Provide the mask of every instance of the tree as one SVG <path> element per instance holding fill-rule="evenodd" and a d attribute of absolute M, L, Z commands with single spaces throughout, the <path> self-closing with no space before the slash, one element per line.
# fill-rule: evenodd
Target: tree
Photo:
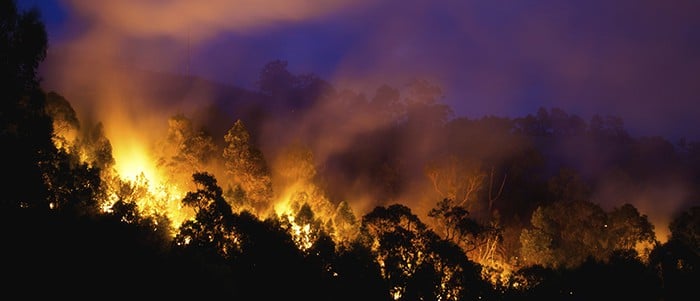
<path fill-rule="evenodd" d="M 635 250 L 645 259 L 651 250 L 659 243 L 656 238 L 653 224 L 649 221 L 647 216 L 640 214 L 636 207 L 630 204 L 626 204 L 615 208 L 608 214 L 608 222 L 605 226 L 605 230 L 607 242 L 606 249 L 611 250 Z"/>
<path fill-rule="evenodd" d="M 683 211 L 673 219 L 669 226 L 671 233 L 670 240 L 678 241 L 692 250 L 700 257 L 700 206 L 693 206 Z"/>
<path fill-rule="evenodd" d="M 46 96 L 46 113 L 50 116 L 53 121 L 53 127 L 54 135 L 53 140 L 57 148 L 68 148 L 74 144 L 80 129 L 80 123 L 74 110 L 68 100 L 67 100 L 61 95 L 55 92 L 49 92 Z"/>
<path fill-rule="evenodd" d="M 477 205 L 477 198 L 476 194 L 482 189 L 486 174 L 481 171 L 481 167 L 479 163 L 472 160 L 462 158 L 452 155 L 448 155 L 445 159 L 428 164 L 425 169 L 426 176 L 430 179 L 434 189 L 441 198 L 455 201 L 457 205 L 466 207 L 468 209 L 474 209 Z"/>
<path fill-rule="evenodd" d="M 580 300 L 676 300 L 663 298 L 661 294 L 661 287 L 657 273 L 640 260 L 638 254 L 633 250 L 619 250 L 612 253 L 608 259 L 604 261 L 588 259 L 575 269 L 564 270 L 561 276 L 562 280 L 559 289 Z M 564 299 L 563 295 L 556 299 Z"/>
<path fill-rule="evenodd" d="M 388 282 L 391 294 L 398 297 L 404 294 L 411 279 L 418 270 L 419 266 L 427 259 L 424 251 L 427 247 L 426 243 L 422 236 L 428 228 L 422 223 L 416 215 L 411 212 L 410 208 L 399 204 L 395 204 L 388 207 L 380 206 L 362 217 L 361 231 L 376 254 L 381 267 L 383 277 Z"/>
<path fill-rule="evenodd" d="M 336 242 L 352 242 L 357 236 L 359 234 L 360 222 L 355 215 L 352 209 L 347 201 L 342 201 L 338 203 L 333 219 L 334 237 Z"/>
<path fill-rule="evenodd" d="M 40 162 L 40 166 L 48 194 L 45 200 L 48 208 L 72 213 L 78 215 L 96 215 L 100 213 L 98 200 L 104 200 L 106 196 L 105 188 L 102 184 L 102 179 L 100 176 L 100 169 L 93 167 L 86 163 L 81 162 L 79 157 L 75 154 L 68 153 L 63 150 L 57 150 L 50 159 Z"/>
<path fill-rule="evenodd" d="M 112 147 L 111 143 L 104 133 L 104 128 L 103 123 L 99 122 L 92 127 L 85 127 L 79 137 L 75 147 L 80 154 L 81 157 L 85 158 L 86 163 L 101 169 L 104 172 L 110 172 L 115 165 L 115 161 L 113 157 Z"/>
<path fill-rule="evenodd" d="M 19 12 L 14 0 L 10 1 L 3 1 L 0 7 L 0 21 L 2 32 L 0 36 L 0 48 L 5 57 L 0 63 L 0 73 L 1 79 L 7 91 L 10 101 L 18 101 L 13 97 L 17 97 L 25 92 L 37 89 L 39 82 L 37 72 L 38 66 L 46 58 L 47 42 L 47 35 L 39 10 L 35 7 L 25 12 Z"/>
<path fill-rule="evenodd" d="M 354 240 L 349 244 L 340 248 L 337 253 L 337 259 L 335 263 L 335 268 L 339 281 L 334 291 L 337 296 L 337 300 L 393 300 L 389 294 L 389 288 L 387 283 L 383 280 L 380 266 L 375 255 L 369 246 L 363 244 L 358 240 Z M 362 286 L 362 290 L 357 288 Z"/>
<path fill-rule="evenodd" d="M 292 220 L 292 222 L 288 229 L 298 247 L 303 251 L 306 251 L 316 244 L 319 238 L 323 233 L 322 225 L 323 225 L 322 221 L 315 217 L 314 213 L 308 203 L 304 202 L 296 213 Z"/>
<path fill-rule="evenodd" d="M 504 271 L 507 267 L 507 260 L 498 247 L 503 241 L 502 233 L 503 231 L 495 221 L 485 225 L 472 218 L 469 211 L 463 206 L 458 205 L 449 199 L 444 199 L 439 202 L 435 208 L 431 209 L 428 215 L 436 220 L 436 228 L 438 232 L 442 234 L 442 238 L 453 243 L 461 248 L 472 261 L 480 264 L 483 268 L 483 276 L 494 282 L 502 281 L 501 277 Z"/>
<path fill-rule="evenodd" d="M 463 206 L 456 204 L 450 199 L 444 199 L 438 203 L 436 207 L 430 210 L 428 216 L 436 220 L 436 229 L 442 236 L 442 238 L 455 243 L 463 247 L 466 252 L 476 249 L 478 241 L 478 237 L 486 233 L 487 228 L 469 216 L 469 211 Z"/>
<path fill-rule="evenodd" d="M 521 255 L 524 261 L 529 264 L 537 264 L 557 268 L 561 267 L 572 268 L 577 266 L 590 256 L 602 256 L 603 247 L 599 239 L 606 222 L 605 214 L 600 207 L 590 202 L 579 201 L 577 202 L 556 202 L 548 206 L 541 206 L 533 213 L 531 221 L 532 228 L 523 230 L 521 236 Z"/>
<path fill-rule="evenodd" d="M 197 186 L 197 191 L 188 192 L 182 201 L 183 205 L 195 209 L 195 220 L 188 220 L 182 224 L 174 240 L 175 245 L 201 250 L 209 254 L 218 254 L 225 258 L 235 256 L 239 251 L 238 238 L 234 230 L 234 217 L 230 205 L 224 200 L 222 189 L 218 186 L 215 177 L 205 172 L 193 174 L 193 179 Z"/>
<path fill-rule="evenodd" d="M 227 144 L 223 151 L 223 156 L 227 174 L 231 176 L 231 187 L 240 186 L 251 203 L 252 209 L 259 213 L 263 213 L 268 210 L 272 196 L 272 185 L 270 172 L 262 152 L 254 146 L 251 140 L 250 134 L 241 120 L 237 120 L 224 137 Z"/>
<path fill-rule="evenodd" d="M 213 165 L 209 164 L 216 158 L 216 153 L 217 149 L 211 136 L 207 135 L 204 130 L 199 130 L 195 128 L 191 120 L 183 115 L 179 114 L 168 118 L 168 130 L 166 138 L 158 143 L 158 146 L 155 151 L 159 154 L 157 165 L 166 171 L 164 174 L 168 177 L 167 182 L 173 185 L 180 185 L 184 186 L 190 181 L 186 177 L 194 173 L 203 171 Z"/>
<path fill-rule="evenodd" d="M 37 68 L 45 58 L 47 47 L 47 37 L 44 25 L 41 21 L 39 11 L 35 8 L 25 12 L 19 12 L 14 1 L 1 1 L 0 6 L 0 52 L 3 56 L 0 60 L 0 81 L 2 85 L 0 107 L 0 142 L 3 146 L 0 150 L 0 164 L 13 174 L 3 181 L 3 196 L 2 204 L 11 207 L 34 207 L 48 209 L 46 198 L 49 193 L 43 179 L 43 172 L 38 164 L 45 163 L 55 155 L 56 150 L 52 141 L 52 122 L 45 109 L 46 100 L 45 95 L 39 88 L 39 80 L 37 76 Z"/>
<path fill-rule="evenodd" d="M 698 245 L 700 234 L 700 206 L 693 206 L 682 211 L 670 222 L 669 227 L 671 234 L 667 242 L 658 245 L 654 248 L 649 256 L 649 264 L 661 278 L 663 294 L 663 299 L 668 300 L 681 300 L 697 291 L 697 279 L 700 279 L 700 245 Z"/>
<path fill-rule="evenodd" d="M 408 207 L 398 204 L 394 204 L 387 207 L 379 206 L 362 218 L 361 235 L 365 242 L 375 252 L 381 268 L 382 275 L 390 288 L 389 292 L 394 299 L 407 300 L 425 299 L 434 300 L 444 299 L 453 300 L 460 300 L 470 295 L 469 299 L 479 296 L 483 297 L 485 285 L 480 275 L 481 270 L 479 266 L 470 261 L 459 247 L 450 241 L 440 239 L 438 235 L 429 229 Z"/>
<path fill-rule="evenodd" d="M 299 143 L 295 143 L 285 147 L 279 152 L 274 161 L 275 171 L 273 181 L 277 199 L 281 199 L 286 201 L 287 211 L 281 213 L 288 215 L 287 218 L 292 218 L 292 223 L 303 228 L 305 224 L 292 217 L 300 215 L 306 205 L 311 213 L 316 215 L 321 225 L 328 225 L 325 230 L 329 233 L 333 232 L 332 226 L 333 222 L 332 219 L 335 207 L 330 201 L 323 190 L 318 187 L 315 182 L 315 177 L 317 172 L 312 151 L 306 146 Z M 307 226 L 312 224 L 306 223 Z"/>
<path fill-rule="evenodd" d="M 538 207 L 532 215 L 531 223 L 532 227 L 528 229 L 523 229 L 520 237 L 522 261 L 530 265 L 539 265 L 552 268 L 575 268 L 589 258 L 604 262 L 616 251 L 633 250 L 640 244 L 655 244 L 653 228 L 645 216 L 640 215 L 632 205 L 625 205 L 608 213 L 602 210 L 599 205 L 586 201 L 574 201 L 572 202 L 556 202 Z"/>
<path fill-rule="evenodd" d="M 232 284 L 237 292 L 238 297 L 245 300 L 259 299 L 276 300 L 286 298 L 295 299 L 316 299 L 323 291 L 320 286 L 323 272 L 305 264 L 304 254 L 298 249 L 290 235 L 276 218 L 270 218 L 262 221 L 248 211 L 243 211 L 235 216 L 234 226 L 239 236 L 241 254 L 229 262 L 230 268 L 234 273 L 235 278 Z M 275 286 L 260 290 L 260 283 L 271 283 Z"/>

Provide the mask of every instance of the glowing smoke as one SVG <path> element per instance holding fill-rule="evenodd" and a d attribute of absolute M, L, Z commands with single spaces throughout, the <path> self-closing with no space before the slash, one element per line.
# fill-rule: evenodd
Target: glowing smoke
<path fill-rule="evenodd" d="M 691 61 L 679 70 L 679 58 L 671 64 L 643 65 L 653 57 L 665 57 L 676 50 L 654 47 L 652 52 L 629 52 L 624 49 L 649 49 L 646 38 L 607 39 L 585 31 L 574 40 L 566 40 L 567 30 L 579 28 L 575 22 L 562 24 L 559 16 L 571 16 L 579 22 L 587 22 L 585 16 L 565 5 L 535 5 L 533 15 L 521 6 L 513 12 L 493 7 L 499 4 L 478 5 L 471 3 L 448 5 L 450 9 L 433 8 L 432 1 L 417 1 L 398 5 L 393 1 L 379 1 L 379 9 L 364 15 L 373 33 L 360 41 L 333 72 L 332 81 L 342 86 L 358 86 L 371 95 L 379 84 L 388 83 L 402 88 L 410 77 L 428 75 L 447 88 L 448 95 L 458 87 L 469 90 L 467 95 L 457 95 L 460 107 L 475 117 L 503 109 L 508 114 L 523 107 L 524 96 L 543 82 L 558 87 L 542 101 L 591 112 L 606 110 L 625 113 L 654 127 L 667 125 L 667 118 L 659 115 L 651 123 L 649 112 L 660 112 L 650 104 L 650 97 L 673 99 L 666 89 L 652 89 L 654 94 L 628 90 L 627 82 L 642 83 L 644 87 L 658 87 L 664 84 L 651 84 L 645 73 L 678 74 L 687 80 L 675 83 L 682 96 L 696 92 L 696 85 L 685 84 L 694 77 L 685 75 L 698 61 Z M 191 1 L 66 1 L 70 9 L 73 31 L 68 41 L 50 46 L 53 67 L 46 82 L 70 100 L 83 121 L 101 121 L 112 144 L 118 166 L 145 153 L 144 162 L 151 160 L 148 152 L 139 150 L 145 142 L 164 138 L 167 118 L 181 112 L 190 115 L 201 114 L 211 103 L 211 92 L 206 85 L 199 86 L 179 81 L 164 82 L 137 70 L 153 70 L 190 75 L 191 59 L 221 33 L 256 34 L 278 25 L 321 18 L 367 5 L 366 1 L 222 1 L 207 1 L 206 5 Z M 324 103 L 304 113 L 297 124 L 266 124 L 259 140 L 267 152 L 281 146 L 281 137 L 299 137 L 312 146 L 317 162 L 321 168 L 331 159 L 365 143 L 369 133 L 390 128 L 385 121 L 368 118 L 361 109 L 353 114 L 334 103 Z M 395 171 L 408 176 L 397 181 L 405 183 L 391 199 L 373 199 L 371 185 L 378 182 L 357 173 L 337 182 L 351 184 L 344 190 L 357 192 L 353 197 L 367 209 L 379 202 L 403 201 L 419 212 L 426 212 L 434 203 L 417 203 L 429 191 L 422 173 L 423 164 L 438 151 L 434 148 L 444 138 L 440 134 L 417 131 L 393 142 L 396 158 L 409 168 Z M 502 149 L 500 143 L 483 143 L 492 137 L 472 136 L 469 143 L 485 148 L 483 154 Z M 661 20 L 666 21 L 679 14 L 678 24 L 693 23 L 683 14 L 662 9 Z M 673 22 L 663 22 L 664 27 L 654 28 L 653 37 L 676 31 Z M 645 25 L 640 19 L 652 5 L 637 9 L 632 24 Z M 617 21 L 617 15 L 607 12 L 597 30 Z M 582 50 L 587 44 L 598 45 L 601 56 L 595 56 Z M 694 111 L 681 106 L 664 107 L 673 113 Z M 430 28 L 422 27 L 437 17 L 445 22 Z M 434 29 L 457 28 L 457 30 L 436 35 Z M 464 42 L 475 47 L 469 53 L 461 51 Z M 621 37 L 624 30 L 616 27 L 611 36 Z M 599 86 L 612 87 L 607 94 L 596 90 Z M 169 98 L 155 97 L 164 91 L 172 91 Z M 677 44 L 684 37 L 672 35 L 672 44 Z M 484 26 L 485 18 L 501 25 Z M 138 172 L 138 167 L 121 167 Z M 542 70 L 532 74 L 522 70 Z M 484 158 L 474 154 L 475 161 Z"/>

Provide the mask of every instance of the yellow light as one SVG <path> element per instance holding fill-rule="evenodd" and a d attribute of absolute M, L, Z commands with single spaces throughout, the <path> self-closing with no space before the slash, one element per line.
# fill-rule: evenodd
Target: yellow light
<path fill-rule="evenodd" d="M 147 153 L 143 147 L 134 141 L 130 141 L 127 145 L 114 149 L 113 153 L 115 158 L 115 168 L 121 177 L 131 181 L 135 181 L 139 175 L 143 174 L 149 182 L 156 182 L 157 178 L 155 165 L 153 164 L 154 160 L 147 155 Z"/>

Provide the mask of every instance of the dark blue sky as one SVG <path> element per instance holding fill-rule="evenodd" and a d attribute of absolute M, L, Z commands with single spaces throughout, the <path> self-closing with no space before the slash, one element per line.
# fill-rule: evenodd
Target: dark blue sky
<path fill-rule="evenodd" d="M 287 60 L 291 71 L 297 73 L 315 73 L 339 87 L 347 87 L 369 93 L 384 83 L 400 88 L 414 77 L 428 78 L 443 87 L 447 102 L 458 116 L 479 117 L 484 115 L 517 116 L 535 112 L 539 106 L 558 107 L 587 119 L 594 113 L 616 115 L 623 118 L 628 129 L 635 134 L 700 139 L 700 43 L 700 2 L 691 0 L 663 1 L 642 0 L 590 1 L 541 0 L 525 1 L 462 1 L 394 0 L 328 1 L 329 5 L 319 7 L 309 0 L 280 1 L 272 0 L 252 1 L 232 7 L 233 1 L 142 1 L 20 0 L 20 8 L 38 5 L 46 23 L 52 51 L 68 50 L 90 56 L 93 50 L 84 46 L 97 44 L 87 38 L 101 37 L 100 42 L 118 49 L 119 57 L 142 67 L 182 73 L 186 71 L 224 83 L 251 87 L 263 65 L 273 59 Z"/>

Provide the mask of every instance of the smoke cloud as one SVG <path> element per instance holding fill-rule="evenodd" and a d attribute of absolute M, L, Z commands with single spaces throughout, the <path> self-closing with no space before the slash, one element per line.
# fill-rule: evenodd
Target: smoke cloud
<path fill-rule="evenodd" d="M 532 146 L 489 128 L 467 135 L 413 128 L 390 142 L 377 139 L 392 130 L 387 118 L 377 118 L 370 107 L 347 107 L 342 97 L 355 97 L 369 104 L 383 83 L 397 88 L 400 102 L 408 96 L 408 85 L 415 78 L 427 78 L 442 88 L 441 99 L 454 110 L 452 117 L 467 116 L 473 119 L 488 115 L 523 116 L 539 107 L 559 107 L 588 119 L 592 113 L 620 115 L 633 133 L 698 136 L 697 128 L 686 125 L 695 122 L 700 92 L 694 73 L 700 67 L 699 45 L 691 39 L 699 26 L 696 1 L 588 1 L 585 4 L 548 0 L 514 5 L 511 1 L 66 1 L 70 32 L 60 41 L 52 41 L 45 69 L 45 86 L 67 96 L 83 121 L 104 123 L 106 133 L 115 147 L 115 157 L 134 157 L 124 152 L 137 151 L 143 141 L 156 141 L 165 135 L 168 117 L 180 113 L 198 117 L 198 123 L 216 124 L 215 139 L 235 121 L 227 118 L 235 105 L 216 99 L 215 82 L 232 83 L 233 79 L 254 81 L 263 63 L 276 58 L 289 59 L 290 67 L 327 77 L 339 91 L 331 101 L 319 101 L 295 115 L 294 122 L 267 120 L 255 128 L 260 135 L 256 138 L 271 161 L 277 150 L 299 139 L 311 147 L 320 174 L 335 175 L 324 184 L 337 198 L 356 202 L 353 205 L 363 211 L 371 210 L 373 206 L 400 200 L 424 216 L 439 198 L 425 175 L 424 166 L 447 151 L 440 146 L 464 143 L 454 149 L 475 149 L 467 154 L 471 160 L 505 159 Z M 601 184 L 595 198 L 616 205 L 623 200 L 671 209 L 688 197 L 686 186 L 665 183 L 647 194 L 622 197 L 625 186 L 616 190 Z M 335 162 L 348 159 L 348 152 L 367 153 L 364 162 L 345 162 L 358 170 L 339 169 Z M 585 153 L 578 145 L 561 150 L 584 164 L 597 153 Z M 203 76 L 212 80 L 185 81 L 171 74 Z M 669 192 L 672 196 L 664 206 L 661 201 L 641 201 Z M 229 101 L 256 101 L 256 96 L 238 91 L 237 98 Z M 654 216 L 666 216 L 669 211 L 645 206 Z M 381 195 L 374 186 L 389 184 L 379 190 L 393 194 Z M 356 92 L 340 96 L 344 87 Z"/>

